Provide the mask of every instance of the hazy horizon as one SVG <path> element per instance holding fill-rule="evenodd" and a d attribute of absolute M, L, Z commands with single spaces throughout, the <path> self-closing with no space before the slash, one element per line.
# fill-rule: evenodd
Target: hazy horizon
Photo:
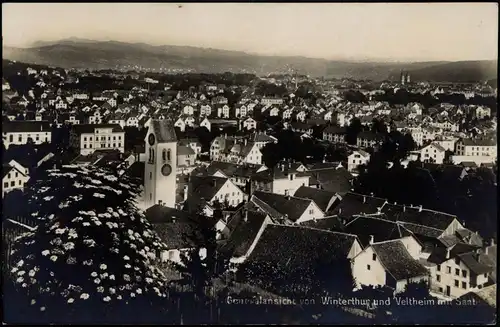
<path fill-rule="evenodd" d="M 91 3 L 3 3 L 2 11 L 3 46 L 27 47 L 38 41 L 47 42 L 70 38 L 161 45 L 189 46 L 246 52 L 251 54 L 308 57 L 332 60 L 405 62 L 498 60 L 498 5 L 494 3 L 419 3 L 404 4 L 376 3 L 298 3 L 294 4 L 260 3 L 143 3 Z M 43 24 L 39 23 L 42 16 Z"/>

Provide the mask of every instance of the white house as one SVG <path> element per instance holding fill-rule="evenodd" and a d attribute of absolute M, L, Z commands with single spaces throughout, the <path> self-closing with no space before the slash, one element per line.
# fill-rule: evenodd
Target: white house
<path fill-rule="evenodd" d="M 472 161 L 479 165 L 482 163 L 493 163 L 497 158 L 497 146 L 496 141 L 488 139 L 461 139 L 456 142 L 455 154 L 452 158 L 453 162 L 457 164 L 466 161 L 470 162 Z"/>
<path fill-rule="evenodd" d="M 207 117 L 211 115 L 212 111 L 212 109 L 210 105 L 206 104 L 207 105 L 201 105 L 200 110 L 200 117 Z"/>
<path fill-rule="evenodd" d="M 186 125 L 184 119 L 181 117 L 179 117 L 176 121 L 174 125 L 174 126 L 179 128 L 181 132 L 184 132 L 186 128 Z"/>
<path fill-rule="evenodd" d="M 432 162 L 438 164 L 442 164 L 444 160 L 446 151 L 442 146 L 434 142 L 424 147 L 420 150 L 420 157 L 422 162 Z"/>
<path fill-rule="evenodd" d="M 49 121 L 9 121 L 2 123 L 2 135 L 4 144 L 7 150 L 11 144 L 20 145 L 27 144 L 30 138 L 36 145 L 41 144 L 46 142 L 51 143 L 51 127 Z"/>
<path fill-rule="evenodd" d="M 3 165 L 3 181 L 2 198 L 9 192 L 17 189 L 22 191 L 24 189 L 24 185 L 28 182 L 29 176 L 27 172 L 20 168 L 15 165 L 6 164 L 8 165 Z"/>
<path fill-rule="evenodd" d="M 476 114 L 477 119 L 482 119 L 486 117 L 491 117 L 491 109 L 488 107 L 482 106 L 478 106 L 475 111 L 475 116 Z"/>
<path fill-rule="evenodd" d="M 429 274 L 427 270 L 418 260 L 418 255 L 422 247 L 412 235 L 404 238 L 380 242 L 376 242 L 372 239 L 367 247 L 353 259 L 352 266 L 352 270 L 353 276 L 356 282 L 356 288 L 363 286 L 385 286 L 393 289 L 395 293 L 403 292 L 408 283 L 429 282 Z"/>
<path fill-rule="evenodd" d="M 246 200 L 246 196 L 244 192 L 230 180 L 231 179 L 215 176 L 192 176 L 189 181 L 188 192 L 189 195 L 187 201 L 191 204 L 195 203 L 198 204 L 201 199 L 209 206 L 213 206 L 215 202 L 226 203 L 232 206 L 236 206 Z"/>
<path fill-rule="evenodd" d="M 361 150 L 357 150 L 352 153 L 352 154 L 348 156 L 348 171 L 352 171 L 356 170 L 359 165 L 365 165 L 369 162 L 370 158 L 370 154 L 368 152 Z"/>
<path fill-rule="evenodd" d="M 495 274 L 493 267 L 486 265 L 481 262 L 479 250 L 459 251 L 458 248 L 462 248 L 468 246 L 465 244 L 456 244 L 454 247 L 436 248 L 427 259 L 430 264 L 429 270 L 431 278 L 431 292 L 446 298 L 457 298 L 472 290 L 480 289 L 488 285 L 489 280 L 489 276 Z"/>
<path fill-rule="evenodd" d="M 96 150 L 111 150 L 116 149 L 123 153 L 125 145 L 125 133 L 119 125 L 113 124 L 83 124 L 79 125 L 73 125 L 70 134 L 70 146 L 78 150 L 81 155 L 88 155 L 92 153 Z"/>
<path fill-rule="evenodd" d="M 208 131 L 211 131 L 211 124 L 208 118 L 206 116 L 200 123 L 200 127 L 204 127 L 208 129 Z"/>
<path fill-rule="evenodd" d="M 257 123 L 253 118 L 249 117 L 243 121 L 243 128 L 249 130 L 256 129 L 257 127 Z"/>
<path fill-rule="evenodd" d="M 269 115 L 273 117 L 275 117 L 279 116 L 279 108 L 275 107 L 272 107 L 270 110 Z"/>

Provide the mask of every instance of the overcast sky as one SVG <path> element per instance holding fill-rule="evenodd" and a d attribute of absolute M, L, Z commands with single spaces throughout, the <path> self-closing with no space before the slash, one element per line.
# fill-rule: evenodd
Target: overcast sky
<path fill-rule="evenodd" d="M 17 46 L 27 46 L 38 40 L 46 41 L 72 37 L 130 42 L 142 42 L 157 45 L 186 45 L 244 51 L 263 54 L 292 55 L 332 59 L 420 61 L 429 60 L 471 60 L 496 59 L 498 48 L 498 7 L 496 3 L 391 4 L 303 3 L 292 4 L 260 3 L 212 3 L 208 4 L 198 3 L 173 4 L 163 3 L 91 3 L 9 3 L 2 5 L 2 29 L 4 45 Z"/>

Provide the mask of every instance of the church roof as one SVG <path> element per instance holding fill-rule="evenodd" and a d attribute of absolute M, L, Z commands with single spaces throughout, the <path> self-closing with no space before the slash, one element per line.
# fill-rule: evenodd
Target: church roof
<path fill-rule="evenodd" d="M 171 121 L 167 120 L 152 120 L 151 124 L 155 135 L 156 135 L 157 141 L 161 143 L 168 142 L 175 142 L 178 140 L 177 139 L 173 123 Z"/>

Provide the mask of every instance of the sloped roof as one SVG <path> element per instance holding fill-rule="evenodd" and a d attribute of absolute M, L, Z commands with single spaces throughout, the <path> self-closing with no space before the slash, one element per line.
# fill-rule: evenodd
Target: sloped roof
<path fill-rule="evenodd" d="M 189 146 L 179 145 L 178 143 L 177 148 L 177 155 L 191 155 L 195 154 L 194 150 L 190 147 Z"/>
<path fill-rule="evenodd" d="M 391 220 L 411 223 L 433 228 L 443 231 L 457 218 L 457 216 L 441 212 L 399 205 L 395 205 L 387 203 L 383 207 L 381 211 Z"/>
<path fill-rule="evenodd" d="M 344 168 L 333 168 L 331 169 L 324 169 L 312 171 L 305 172 L 302 174 L 308 175 L 317 180 L 322 189 L 331 192 L 337 193 L 343 195 L 350 191 L 352 187 L 351 182 L 353 175 Z"/>
<path fill-rule="evenodd" d="M 152 128 L 155 135 L 157 139 L 157 142 L 163 143 L 166 142 L 173 142 L 177 141 L 177 137 L 175 132 L 175 128 L 173 122 L 165 119 L 166 120 L 152 120 L 151 123 Z"/>
<path fill-rule="evenodd" d="M 303 198 L 308 199 L 314 201 L 323 212 L 327 211 L 329 205 L 333 198 L 336 198 L 336 193 L 328 191 L 315 188 L 304 186 L 299 187 L 294 194 L 294 197 Z"/>
<path fill-rule="evenodd" d="M 342 198 L 342 199 L 332 212 L 334 214 L 344 218 L 350 218 L 354 215 L 367 214 L 373 214 L 378 212 L 378 208 L 382 208 L 386 200 L 384 199 L 361 194 L 351 192 L 347 192 Z"/>
<path fill-rule="evenodd" d="M 413 235 L 411 232 L 399 224 L 395 222 L 390 221 L 377 217 L 357 216 L 351 221 L 347 223 L 344 229 L 346 233 L 357 235 L 363 246 L 368 245 L 372 235 L 375 242 L 380 242 L 398 239 L 406 236 Z"/>
<path fill-rule="evenodd" d="M 220 171 L 229 177 L 249 177 L 256 173 L 262 166 L 256 165 L 244 164 L 246 165 L 239 165 L 234 163 L 217 161 L 213 161 L 205 168 L 209 174 L 213 174 Z"/>
<path fill-rule="evenodd" d="M 393 240 L 384 242 L 371 244 L 371 246 L 377 256 L 377 258 L 385 268 L 397 281 L 410 278 L 427 275 L 428 273 L 427 269 L 411 256 L 403 243 L 399 240 Z"/>
<path fill-rule="evenodd" d="M 189 191 L 190 195 L 194 194 L 198 197 L 210 201 L 218 192 L 223 186 L 226 183 L 227 179 L 225 178 L 213 176 L 191 176 L 189 186 Z"/>
<path fill-rule="evenodd" d="M 278 194 L 267 192 L 257 191 L 253 193 L 253 197 L 256 197 L 280 213 L 287 216 L 291 221 L 297 221 L 313 201 L 306 199 Z"/>
<path fill-rule="evenodd" d="M 2 121 L 2 133 L 11 133 L 32 132 L 51 132 L 51 126 L 50 122 L 46 121 Z"/>
<path fill-rule="evenodd" d="M 233 250 L 233 255 L 238 257 L 245 255 L 254 241 L 267 216 L 265 213 L 248 210 L 246 208 L 242 208 L 235 213 L 228 221 L 228 229 L 231 225 L 230 235 L 225 246 Z"/>
<path fill-rule="evenodd" d="M 468 299 L 473 298 L 482 302 L 483 302 L 493 308 L 497 308 L 497 286 L 498 285 L 495 284 L 488 286 L 481 289 L 477 289 L 472 291 L 470 291 L 463 295 L 458 298 L 458 300 L 464 300 Z"/>
<path fill-rule="evenodd" d="M 329 262 L 336 259 L 345 259 L 351 249 L 353 244 L 356 240 L 356 236 L 343 233 L 332 232 L 305 227 L 268 224 L 258 241 L 257 245 L 249 256 L 248 261 L 270 263 L 277 266 L 291 268 L 297 267 L 312 266 L 322 263 Z"/>
<path fill-rule="evenodd" d="M 169 249 L 181 249 L 191 247 L 195 245 L 193 240 L 189 237 L 196 229 L 195 217 L 186 212 L 160 205 L 154 205 L 145 211 L 145 216 L 152 225 L 154 230 L 158 233 L 158 235 Z"/>
<path fill-rule="evenodd" d="M 323 230 L 329 231 L 344 232 L 344 227 L 341 222 L 338 216 L 329 216 L 319 219 L 308 220 L 300 223 L 300 226 L 313 228 Z"/>

